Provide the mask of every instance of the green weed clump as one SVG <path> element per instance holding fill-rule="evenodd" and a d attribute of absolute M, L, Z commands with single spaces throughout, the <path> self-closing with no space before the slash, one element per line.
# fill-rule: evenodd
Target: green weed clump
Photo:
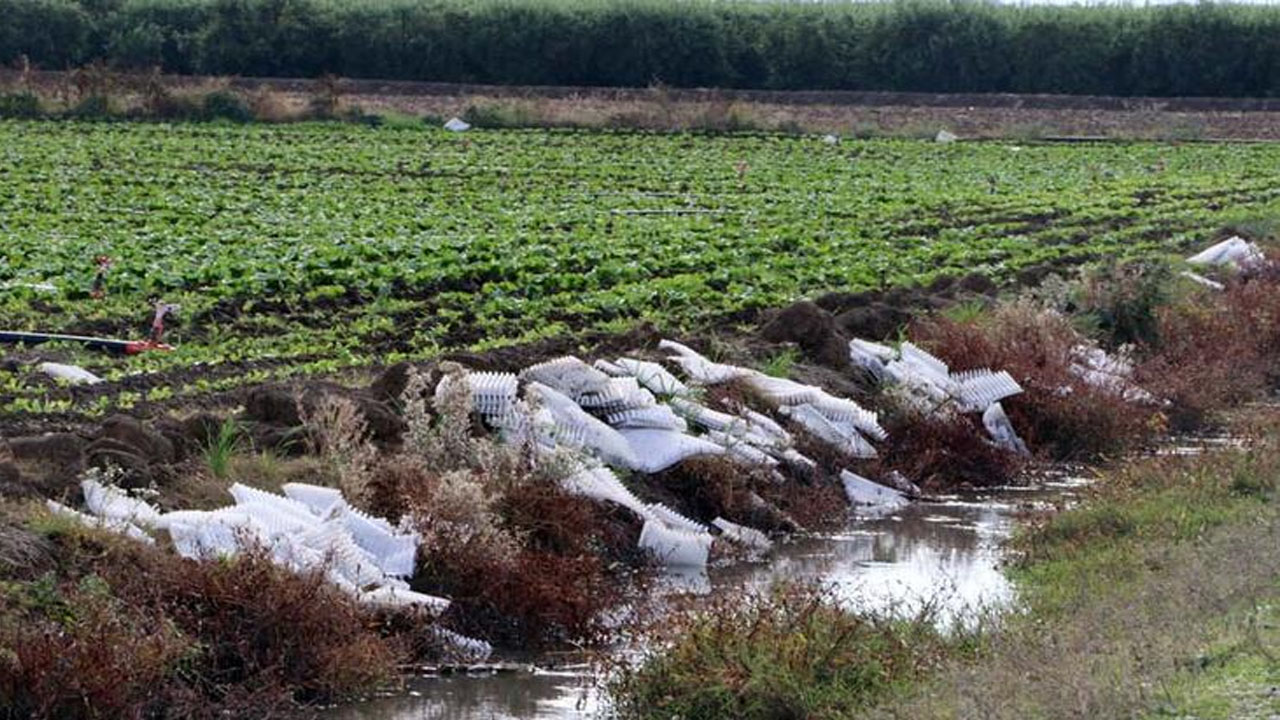
<path fill-rule="evenodd" d="M 0 93 L 0 118 L 11 118 L 28 119 L 41 117 L 44 113 L 40 98 L 35 94 L 27 91 L 24 92 Z"/>
<path fill-rule="evenodd" d="M 638 668 L 623 669 L 612 688 L 621 718 L 680 718 L 691 720 L 722 718 L 761 719 L 846 717 L 897 687 L 918 678 L 945 657 L 968 648 L 973 638 L 964 634 L 949 636 L 937 630 L 928 616 L 900 618 L 859 614 L 842 608 L 827 590 L 808 586 L 781 585 L 758 597 L 723 599 L 706 609 L 663 620 L 665 645 Z"/>

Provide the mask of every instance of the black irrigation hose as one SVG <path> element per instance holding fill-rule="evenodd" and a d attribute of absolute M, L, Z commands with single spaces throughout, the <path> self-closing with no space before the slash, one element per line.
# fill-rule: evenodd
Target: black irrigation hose
<path fill-rule="evenodd" d="M 132 355 L 151 349 L 160 349 L 164 347 L 147 341 L 131 341 L 87 336 L 13 331 L 0 331 L 0 344 L 12 344 L 37 345 L 49 342 L 69 342 L 81 344 L 88 349 L 123 355 Z"/>

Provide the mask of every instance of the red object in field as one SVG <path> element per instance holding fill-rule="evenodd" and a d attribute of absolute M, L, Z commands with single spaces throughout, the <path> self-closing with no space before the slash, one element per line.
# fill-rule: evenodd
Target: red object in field
<path fill-rule="evenodd" d="M 131 341 L 124 344 L 123 351 L 126 355 L 135 355 L 151 351 L 172 351 L 173 347 L 169 345 L 151 340 L 143 341 Z"/>

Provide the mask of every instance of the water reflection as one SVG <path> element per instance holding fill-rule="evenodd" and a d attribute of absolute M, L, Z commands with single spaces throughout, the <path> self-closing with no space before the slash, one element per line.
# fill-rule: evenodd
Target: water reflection
<path fill-rule="evenodd" d="M 1035 490 L 1010 489 L 986 495 L 916 503 L 887 516 L 855 519 L 843 533 L 801 539 L 781 544 L 767 563 L 739 563 L 702 572 L 671 574 L 660 582 L 661 593 L 702 595 L 721 591 L 760 590 L 779 580 L 818 580 L 829 584 L 851 607 L 908 610 L 933 601 L 944 620 L 963 616 L 967 611 L 1008 602 L 1013 590 L 999 570 L 1000 543 L 1012 532 L 1018 513 L 1046 500 L 1068 501 L 1081 482 L 1064 476 Z M 438 720 L 468 718 L 503 720 L 510 718 L 563 719 L 599 716 L 602 700 L 589 673 L 583 672 L 547 672 L 417 679 L 411 684 L 411 694 L 340 708 L 331 715 L 336 720 Z"/>
<path fill-rule="evenodd" d="M 713 589 L 739 588 L 762 589 L 781 579 L 815 579 L 827 584 L 852 607 L 875 610 L 919 608 L 923 602 L 933 603 L 947 620 L 968 610 L 1005 603 L 1011 598 L 1010 584 L 998 568 L 1000 542 L 1012 531 L 1017 504 L 1000 500 L 919 503 L 903 508 L 892 516 L 856 521 L 848 531 L 832 536 L 802 539 L 781 547 L 774 562 L 760 565 L 738 565 L 711 571 Z"/>
<path fill-rule="evenodd" d="M 562 672 L 535 672 L 486 675 L 467 675 L 418 678 L 410 682 L 407 694 L 343 707 L 328 716 L 337 720 L 504 720 L 587 718 L 596 715 L 600 702 L 594 679 L 589 673 L 572 671 Z"/>

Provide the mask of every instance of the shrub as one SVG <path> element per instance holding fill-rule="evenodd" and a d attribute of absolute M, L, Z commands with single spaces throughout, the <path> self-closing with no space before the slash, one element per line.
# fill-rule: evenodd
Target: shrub
<path fill-rule="evenodd" d="M 1158 311 L 1171 301 L 1172 269 L 1165 263 L 1141 262 L 1135 261 L 1121 264 L 1109 263 L 1095 267 L 1084 274 L 1078 299 L 1080 304 L 1077 309 L 1100 334 L 1103 345 L 1113 348 L 1137 344 L 1152 344 L 1158 341 L 1159 326 Z"/>
<path fill-rule="evenodd" d="M 927 491 L 944 491 L 967 487 L 988 487 L 1011 484 L 1024 464 L 1022 457 L 991 444 L 979 417 L 970 415 L 902 416 L 902 422 L 892 422 L 888 427 L 891 440 L 877 462 L 878 469 L 872 472 L 879 477 L 895 470 L 915 482 Z"/>
<path fill-rule="evenodd" d="M 760 596 L 722 598 L 703 610 L 663 618 L 655 639 L 658 648 L 639 668 L 623 668 L 611 688 L 622 718 L 821 718 L 850 717 L 871 701 L 927 672 L 962 640 L 943 637 L 926 617 L 902 618 L 856 614 L 843 609 L 827 591 L 809 586 L 781 585 Z"/>
<path fill-rule="evenodd" d="M 0 566 L 0 702 L 19 716 L 71 718 L 157 716 L 187 717 L 264 716 L 294 707 L 296 703 L 346 697 L 395 682 L 399 650 L 377 634 L 373 620 L 319 574 L 298 575 L 278 567 L 265 554 L 249 553 L 232 560 L 199 562 L 183 559 L 166 551 L 32 511 L 27 520 L 28 530 L 45 539 L 57 560 L 57 569 L 35 577 L 25 566 Z"/>
<path fill-rule="evenodd" d="M 1147 96 L 1275 96 L 1278 82 L 1270 65 L 1280 33 L 1280 15 L 1274 8 L 1215 4 L 1175 7 L 1011 7 L 932 0 L 888 3 L 665 3 L 652 0 L 581 3 L 534 0 L 528 2 L 385 0 L 373 4 L 303 0 L 282 4 L 268 0 L 99 2 L 86 0 L 0 0 L 0 63 L 26 56 L 43 68 L 65 68 L 99 59 L 114 67 L 142 69 L 160 65 L 172 72 L 214 75 L 314 77 L 329 73 L 346 77 L 521 85 L 651 86 L 976 92 L 1060 93 Z M 1176 38 L 1181 52 L 1169 52 L 1169 38 Z"/>
<path fill-rule="evenodd" d="M 80 100 L 66 111 L 66 115 L 72 118 L 86 120 L 98 120 L 111 118 L 114 113 L 114 108 L 110 99 L 104 95 L 90 95 Z"/>
<path fill-rule="evenodd" d="M 31 92 L 0 93 L 0 118 L 36 118 L 43 115 L 43 109 L 39 98 Z"/>
<path fill-rule="evenodd" d="M 1131 448 L 1157 429 L 1155 408 L 1126 400 L 1117 393 L 1090 385 L 1071 371 L 1073 348 L 1086 341 L 1063 316 L 1023 301 L 997 307 L 988 315 L 960 323 L 938 316 L 914 324 L 911 336 L 950 363 L 953 370 L 988 368 L 1009 371 L 1025 391 L 1002 402 L 1016 430 L 1034 451 L 1042 451 L 1057 459 L 1081 459 Z"/>
<path fill-rule="evenodd" d="M 201 103 L 201 113 L 206 119 L 223 120 L 240 123 L 248 122 L 254 119 L 254 115 L 248 104 L 238 95 L 232 92 L 224 90 L 218 90 L 205 95 Z"/>
<path fill-rule="evenodd" d="M 1256 275 L 1232 279 L 1224 293 L 1198 293 L 1161 308 L 1157 315 L 1159 337 L 1146 361 L 1138 367 L 1137 376 L 1146 387 L 1171 403 L 1168 413 L 1175 429 L 1192 429 L 1204 423 L 1214 411 L 1264 396 L 1280 376 L 1280 332 L 1277 321 L 1280 317 L 1280 271 L 1268 267 Z"/>
<path fill-rule="evenodd" d="M 514 104 L 501 105 L 491 103 L 469 106 L 462 115 L 462 119 L 476 127 L 494 129 L 531 127 L 539 124 L 538 119 L 523 106 Z"/>
<path fill-rule="evenodd" d="M 450 597 L 453 603 L 446 620 L 461 631 L 505 646 L 538 648 L 600 642 L 609 634 L 602 612 L 621 600 L 621 586 L 614 568 L 637 561 L 638 523 L 627 515 L 562 491 L 557 482 L 565 470 L 554 462 L 536 462 L 529 447 L 503 443 L 486 434 L 473 432 L 469 393 L 458 366 L 443 363 L 445 389 L 437 395 L 427 391 L 431 384 L 426 373 L 413 372 L 401 397 L 407 428 L 404 454 L 384 460 L 369 473 L 364 498 L 388 517 L 408 517 L 422 536 L 422 563 L 414 585 L 421 590 Z"/>

